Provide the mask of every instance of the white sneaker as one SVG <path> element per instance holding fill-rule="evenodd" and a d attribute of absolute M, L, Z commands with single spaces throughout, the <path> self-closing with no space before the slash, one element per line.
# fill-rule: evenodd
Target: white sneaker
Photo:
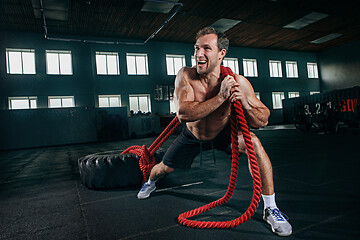
<path fill-rule="evenodd" d="M 263 218 L 267 223 L 271 225 L 272 231 L 276 234 L 280 236 L 288 236 L 292 234 L 292 227 L 288 221 L 287 221 L 289 218 L 277 208 L 269 208 L 271 207 L 264 209 L 264 213 Z"/>
<path fill-rule="evenodd" d="M 145 199 L 149 197 L 152 192 L 156 189 L 156 187 L 154 184 L 153 186 L 146 182 L 147 183 L 144 183 L 141 189 L 137 195 L 137 198 L 140 199 Z"/>

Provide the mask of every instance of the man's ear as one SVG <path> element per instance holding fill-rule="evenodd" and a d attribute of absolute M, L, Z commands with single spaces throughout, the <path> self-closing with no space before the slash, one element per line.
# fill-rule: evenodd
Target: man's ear
<path fill-rule="evenodd" d="M 223 61 L 223 57 L 224 58 L 226 54 L 226 50 L 225 49 L 221 49 L 219 53 L 219 60 L 222 59 Z"/>

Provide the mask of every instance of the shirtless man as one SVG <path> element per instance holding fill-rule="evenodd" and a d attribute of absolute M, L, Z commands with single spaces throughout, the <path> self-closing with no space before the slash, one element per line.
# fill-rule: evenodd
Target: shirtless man
<path fill-rule="evenodd" d="M 261 101 L 257 99 L 250 83 L 245 77 L 235 74 L 235 80 L 231 75 L 221 79 L 220 72 L 220 65 L 228 50 L 229 42 L 224 33 L 219 32 L 213 28 L 207 27 L 197 32 L 194 55 L 196 63 L 195 67 L 184 67 L 178 72 L 175 81 L 174 101 L 178 119 L 186 124 L 181 133 L 165 153 L 163 161 L 153 167 L 149 178 L 137 195 L 138 199 L 146 199 L 156 189 L 155 182 L 163 176 L 172 172 L 177 168 L 190 168 L 194 158 L 199 152 L 199 145 L 203 144 L 203 148 L 208 149 L 211 141 L 214 147 L 221 150 L 226 150 L 227 146 L 231 143 L 229 122 L 232 102 L 239 100 L 243 107 L 246 118 L 249 124 L 256 128 L 267 126 L 270 111 Z M 259 139 L 251 131 L 251 136 L 259 167 L 262 186 L 262 196 L 264 203 L 264 220 L 270 224 L 273 232 L 281 236 L 289 236 L 292 232 L 292 228 L 286 217 L 276 206 L 271 162 Z M 240 152 L 246 153 L 246 146 L 240 130 L 238 134 Z"/>

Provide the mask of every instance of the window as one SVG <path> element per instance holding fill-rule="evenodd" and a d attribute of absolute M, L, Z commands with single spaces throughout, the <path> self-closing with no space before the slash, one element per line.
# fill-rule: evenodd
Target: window
<path fill-rule="evenodd" d="M 282 72 L 281 61 L 271 60 L 269 62 L 270 73 L 270 77 L 282 77 Z"/>
<path fill-rule="evenodd" d="M 285 98 L 284 93 L 285 92 L 273 92 L 272 95 L 273 109 L 282 109 L 283 105 L 282 107 L 282 100 Z"/>
<path fill-rule="evenodd" d="M 178 71 L 183 67 L 186 65 L 185 60 L 185 56 L 183 55 L 174 55 L 166 54 L 166 58 L 167 72 L 168 75 L 177 75 Z"/>
<path fill-rule="evenodd" d="M 46 70 L 47 74 L 60 75 L 73 75 L 72 66 L 71 51 L 64 51 L 50 50 L 46 50 Z"/>
<path fill-rule="evenodd" d="M 36 74 L 35 65 L 35 50 L 33 49 L 6 49 L 6 57 L 7 73 L 10 74 Z"/>
<path fill-rule="evenodd" d="M 36 109 L 37 107 L 37 97 L 10 97 L 8 98 L 9 102 L 9 109 Z"/>
<path fill-rule="evenodd" d="M 138 113 L 139 111 L 143 113 L 151 112 L 150 97 L 150 95 L 148 94 L 139 94 L 135 95 L 129 95 L 130 111 L 133 111 L 134 113 Z"/>
<path fill-rule="evenodd" d="M 49 108 L 60 108 L 75 107 L 74 98 L 73 96 L 50 96 L 52 97 L 48 97 L 48 102 Z"/>
<path fill-rule="evenodd" d="M 244 75 L 244 76 L 249 77 L 256 77 L 258 76 L 257 65 L 256 59 L 243 59 Z"/>
<path fill-rule="evenodd" d="M 260 100 L 260 92 L 255 92 L 255 96 Z"/>
<path fill-rule="evenodd" d="M 118 75 L 120 74 L 119 69 L 119 60 L 118 53 L 114 52 L 96 52 L 96 66 L 97 74 L 100 75 Z"/>
<path fill-rule="evenodd" d="M 170 99 L 169 101 L 170 105 L 170 113 L 176 113 L 174 102 L 174 99 Z"/>
<path fill-rule="evenodd" d="M 293 98 L 301 96 L 299 94 L 299 92 L 289 92 L 288 94 L 289 98 Z"/>
<path fill-rule="evenodd" d="M 149 74 L 148 67 L 148 59 L 147 54 L 141 54 L 131 53 L 127 53 L 127 57 L 126 55 L 127 61 L 127 66 L 128 74 L 131 75 L 147 75 Z"/>
<path fill-rule="evenodd" d="M 232 71 L 236 73 L 237 74 L 239 74 L 239 72 L 238 59 L 236 58 L 224 58 L 223 61 L 223 65 L 226 67 L 230 67 Z"/>
<path fill-rule="evenodd" d="M 191 63 L 192 65 L 190 66 L 195 66 L 196 64 L 195 57 L 193 56 L 191 56 Z"/>
<path fill-rule="evenodd" d="M 287 77 L 290 78 L 298 78 L 298 73 L 297 62 L 295 61 L 286 61 L 286 69 Z"/>
<path fill-rule="evenodd" d="M 100 95 L 98 96 L 99 102 L 99 107 L 121 107 L 121 96 L 119 95 Z"/>
<path fill-rule="evenodd" d="M 310 91 L 310 95 L 319 94 L 321 92 L 319 91 Z"/>
<path fill-rule="evenodd" d="M 318 70 L 317 65 L 316 63 L 312 63 L 308 62 L 307 64 L 308 78 L 318 78 Z"/>

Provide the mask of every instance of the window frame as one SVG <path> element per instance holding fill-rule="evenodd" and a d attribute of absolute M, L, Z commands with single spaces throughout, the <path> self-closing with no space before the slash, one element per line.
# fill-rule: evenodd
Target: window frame
<path fill-rule="evenodd" d="M 121 104 L 121 95 L 98 95 L 98 107 L 100 108 L 115 107 L 119 107 L 123 106 Z M 110 98 L 117 98 L 118 100 L 119 105 L 117 106 L 111 106 Z M 108 106 L 100 106 L 100 98 L 107 98 Z"/>
<path fill-rule="evenodd" d="M 269 67 L 270 77 L 275 78 L 281 78 L 283 77 L 282 72 L 282 65 L 280 60 L 269 60 Z M 275 75 L 273 69 L 274 71 L 274 65 L 276 64 L 277 73 L 279 74 Z"/>
<path fill-rule="evenodd" d="M 300 93 L 298 92 L 288 92 L 288 97 L 289 99 L 292 98 L 300 97 Z M 297 96 L 290 96 L 294 94 Z"/>
<path fill-rule="evenodd" d="M 167 54 L 166 55 L 166 63 L 167 75 L 170 76 L 176 76 L 178 72 L 182 67 L 186 66 L 186 64 L 185 55 Z M 175 67 L 175 59 L 177 58 L 181 59 L 181 64 L 182 64 L 181 68 L 177 69 Z M 171 71 L 169 74 L 169 67 L 171 67 L 171 66 L 168 66 L 168 60 L 172 60 L 172 67 Z"/>
<path fill-rule="evenodd" d="M 285 99 L 285 93 L 283 92 L 272 92 L 272 102 L 273 108 L 274 110 L 283 109 L 282 100 Z M 276 103 L 275 95 L 276 95 L 279 94 L 281 95 L 280 100 L 281 98 L 280 105 L 282 106 L 277 106 Z"/>
<path fill-rule="evenodd" d="M 176 113 L 175 108 L 174 101 L 173 97 L 172 99 L 169 99 L 169 113 L 171 114 Z"/>
<path fill-rule="evenodd" d="M 128 75 L 149 75 L 148 58 L 148 57 L 147 53 L 126 53 L 127 72 Z M 140 57 L 144 57 L 145 61 L 145 73 L 138 73 L 137 64 L 137 58 Z M 135 73 L 129 73 L 129 57 L 135 57 Z"/>
<path fill-rule="evenodd" d="M 23 97 L 8 97 L 9 110 L 16 110 L 33 109 L 37 109 L 37 97 L 35 96 L 27 96 Z M 28 107 L 26 108 L 13 108 L 13 100 L 27 100 L 28 102 Z M 34 101 L 35 99 L 35 106 L 30 102 L 33 101 Z"/>
<path fill-rule="evenodd" d="M 195 57 L 193 54 L 191 57 L 191 67 L 197 66 L 196 65 Z"/>
<path fill-rule="evenodd" d="M 228 67 L 230 67 L 233 72 L 237 74 L 241 74 L 239 72 L 239 67 L 238 58 L 225 57 L 222 62 L 223 66 Z M 231 67 L 230 64 L 227 63 L 232 62 L 234 66 L 234 68 Z M 226 65 L 225 63 L 226 60 Z"/>
<path fill-rule="evenodd" d="M 310 94 L 311 95 L 318 94 L 322 93 L 319 91 L 310 91 L 309 95 Z"/>
<path fill-rule="evenodd" d="M 35 75 L 36 73 L 36 64 L 35 53 L 35 49 L 20 49 L 10 48 L 6 48 L 6 68 L 7 74 L 18 75 Z M 20 53 L 20 64 L 21 72 L 16 72 L 14 73 L 10 71 L 11 69 L 10 52 L 16 52 Z M 33 72 L 28 73 L 24 73 L 24 58 L 23 53 L 32 53 L 33 57 L 33 63 L 34 69 L 33 67 Z"/>
<path fill-rule="evenodd" d="M 136 113 L 134 110 L 134 114 L 136 114 L 139 110 L 143 113 L 151 112 L 151 98 L 150 94 L 129 94 L 129 108 L 130 112 L 132 110 L 130 104 L 131 101 L 130 100 L 131 97 L 136 97 L 137 99 L 137 104 L 138 110 Z M 148 110 L 147 112 L 141 111 L 140 106 L 139 98 L 141 97 L 147 97 L 147 103 L 148 107 L 147 105 Z"/>
<path fill-rule="evenodd" d="M 287 61 L 285 62 L 286 68 L 286 74 L 287 78 L 297 78 L 299 77 L 298 72 L 298 66 L 297 61 Z M 291 76 L 290 72 L 291 74 L 290 69 L 290 65 L 293 73 Z"/>
<path fill-rule="evenodd" d="M 95 54 L 96 73 L 98 75 L 103 75 L 116 76 L 120 75 L 120 65 L 119 56 L 118 52 L 106 52 L 96 51 Z M 106 73 L 99 73 L 98 70 L 98 61 L 97 56 L 101 56 L 104 55 L 105 57 L 105 67 Z M 109 73 L 109 67 L 108 60 L 108 56 L 116 56 L 116 63 L 115 61 L 116 67 L 116 73 Z"/>
<path fill-rule="evenodd" d="M 308 78 L 311 79 L 318 79 L 319 77 L 318 72 L 318 68 L 317 63 L 311 62 L 307 62 L 307 66 Z M 313 72 L 312 73 L 311 75 L 311 71 L 308 70 L 312 69 Z"/>
<path fill-rule="evenodd" d="M 46 71 L 46 74 L 49 75 L 73 75 L 73 71 L 72 56 L 71 50 L 45 50 Z M 49 73 L 48 62 L 48 54 L 57 54 L 58 62 L 57 60 L 58 68 L 58 73 Z M 71 55 L 70 56 L 70 73 L 62 73 L 62 70 L 61 65 L 62 67 L 61 60 L 62 62 L 60 55 L 61 54 Z"/>
<path fill-rule="evenodd" d="M 73 96 L 48 96 L 48 108 L 55 108 L 53 109 L 59 108 L 71 108 L 76 107 L 75 102 L 75 97 Z M 52 99 L 60 99 L 61 101 L 61 106 L 59 107 L 52 107 L 50 103 L 51 98 Z M 73 106 L 69 107 L 70 106 L 66 106 L 64 107 L 63 104 L 63 100 L 66 99 L 72 99 Z"/>
<path fill-rule="evenodd" d="M 258 77 L 257 61 L 256 59 L 252 59 L 244 58 L 243 60 L 244 76 L 247 77 Z M 250 64 L 252 69 L 253 74 L 252 75 L 248 72 L 250 68 L 248 67 L 249 65 L 247 64 L 252 63 Z"/>

